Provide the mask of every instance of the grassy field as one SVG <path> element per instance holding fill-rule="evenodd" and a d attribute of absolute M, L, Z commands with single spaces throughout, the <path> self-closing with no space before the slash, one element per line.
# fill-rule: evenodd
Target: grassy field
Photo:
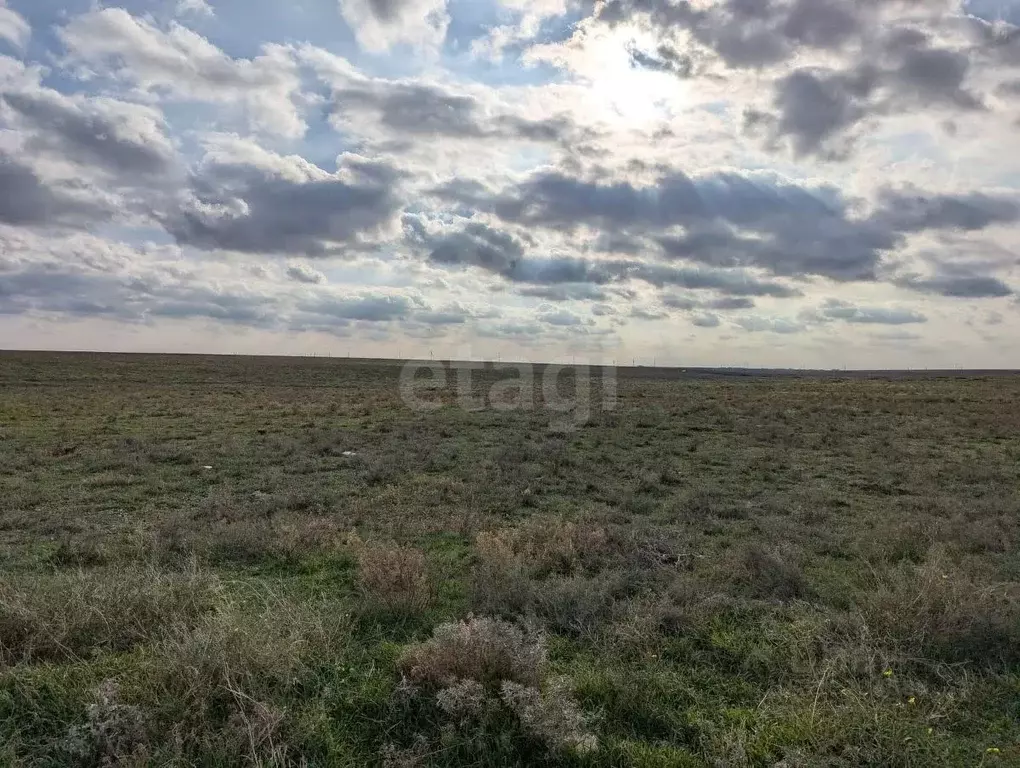
<path fill-rule="evenodd" d="M 987 375 L 868 378 L 693 375 L 647 370 L 620 371 L 615 410 L 599 407 L 574 431 L 561 429 L 550 410 L 462 409 L 448 387 L 442 410 L 411 410 L 400 396 L 398 365 L 363 361 L 3 353 L 0 361 L 0 765 L 30 766 L 252 765 L 365 766 L 851 766 L 1020 765 L 1020 377 Z M 477 392 L 490 392 L 499 373 L 476 372 Z"/>

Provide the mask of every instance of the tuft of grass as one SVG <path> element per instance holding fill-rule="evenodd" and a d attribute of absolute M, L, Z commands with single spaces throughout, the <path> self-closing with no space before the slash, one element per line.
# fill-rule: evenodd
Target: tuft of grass
<path fill-rule="evenodd" d="M 435 591 L 424 552 L 414 547 L 382 544 L 370 544 L 358 546 L 358 581 L 362 594 L 367 601 L 391 614 L 409 616 L 418 614 L 428 609 L 435 601 Z"/>
<path fill-rule="evenodd" d="M 91 768 L 104 768 L 115 766 L 126 768 L 140 767 L 149 763 L 150 743 L 144 716 L 138 707 L 121 702 L 119 687 L 115 680 L 105 680 L 95 693 L 95 701 L 86 709 L 86 723 L 71 728 L 63 746 L 66 756 L 76 765 Z"/>
<path fill-rule="evenodd" d="M 17 575 L 0 580 L 0 665 L 53 661 L 57 662 L 87 659 L 99 653 L 125 651 L 158 638 L 170 626 L 193 626 L 218 605 L 222 594 L 221 582 L 216 576 L 194 567 L 179 571 L 163 571 L 153 567 L 146 567 Z"/>
<path fill-rule="evenodd" d="M 407 649 L 398 662 L 399 669 L 410 682 L 420 685 L 449 686 L 463 680 L 474 680 L 492 691 L 506 681 L 534 687 L 540 683 L 545 671 L 547 652 L 543 636 L 508 622 L 484 617 L 471 617 L 464 621 L 440 625 L 435 629 L 431 639 Z"/>
<path fill-rule="evenodd" d="M 755 597 L 783 601 L 787 601 L 805 597 L 808 592 L 807 582 L 799 565 L 790 552 L 783 552 L 768 549 L 756 544 L 746 546 L 733 563 L 734 572 L 733 579 Z"/>
<path fill-rule="evenodd" d="M 1020 590 L 1015 583 L 983 583 L 973 578 L 954 563 L 943 547 L 933 547 L 921 566 L 907 563 L 877 576 L 878 582 L 873 590 L 859 596 L 859 609 L 864 622 L 873 635 L 904 654 L 948 662 L 966 662 L 999 668 L 1020 663 Z"/>

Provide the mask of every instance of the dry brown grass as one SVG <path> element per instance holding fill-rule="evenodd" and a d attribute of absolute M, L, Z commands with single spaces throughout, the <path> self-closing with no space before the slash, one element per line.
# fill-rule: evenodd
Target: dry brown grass
<path fill-rule="evenodd" d="M 417 548 L 388 544 L 376 544 L 360 545 L 355 544 L 358 555 L 358 580 L 362 593 L 367 600 L 391 613 L 411 615 L 419 613 L 429 608 L 435 600 L 435 591 L 425 554 Z"/>
<path fill-rule="evenodd" d="M 105 570 L 77 571 L 27 575 L 0 580 L 0 663 L 7 665 L 28 662 L 78 660 L 105 651 L 123 651 L 158 638 L 171 626 L 195 626 L 203 616 L 216 608 L 222 597 L 221 583 L 216 576 L 193 567 L 180 571 L 162 571 L 153 567 L 141 568 L 134 567 Z"/>
<path fill-rule="evenodd" d="M 557 521 L 534 521 L 517 528 L 477 534 L 475 545 L 481 564 L 500 569 L 507 569 L 517 566 L 525 568 L 531 577 L 540 577 L 550 574 L 570 574 L 587 568 L 596 569 L 602 566 L 612 544 L 606 529 L 600 526 Z"/>
<path fill-rule="evenodd" d="M 524 629 L 511 623 L 484 617 L 473 617 L 464 621 L 439 625 L 429 641 L 408 648 L 399 661 L 399 667 L 407 679 L 414 684 L 449 686 L 463 680 L 473 680 L 491 689 L 497 689 L 505 680 L 536 688 L 544 676 L 547 654 L 544 638 L 539 634 Z"/>
<path fill-rule="evenodd" d="M 982 583 L 955 564 L 943 547 L 933 547 L 921 566 L 905 563 L 885 574 L 876 574 L 876 588 L 862 596 L 857 608 L 867 627 L 877 637 L 910 656 L 922 656 L 949 662 L 972 662 L 982 666 L 1020 663 L 1020 587 L 1015 583 Z"/>

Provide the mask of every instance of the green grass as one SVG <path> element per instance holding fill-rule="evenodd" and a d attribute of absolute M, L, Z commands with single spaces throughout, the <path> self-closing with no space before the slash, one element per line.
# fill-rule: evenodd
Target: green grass
<path fill-rule="evenodd" d="M 820 377 L 688 376 L 648 370 L 620 371 L 618 406 L 565 433 L 547 410 L 467 412 L 454 406 L 414 413 L 399 398 L 399 365 L 367 361 L 3 353 L 0 361 L 0 764 L 16 766 L 436 765 L 833 766 L 1020 765 L 1020 378 L 1009 376 Z M 474 378 L 481 393 L 498 375 L 488 370 Z M 503 684 L 512 667 L 521 688 Z"/>

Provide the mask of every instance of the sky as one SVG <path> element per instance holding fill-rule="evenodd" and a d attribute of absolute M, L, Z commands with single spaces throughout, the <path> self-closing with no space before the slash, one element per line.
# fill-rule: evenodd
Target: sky
<path fill-rule="evenodd" d="M 804 368 L 1020 368 L 1020 0 L 160 0 L 0 0 L 0 348 L 400 357 Z"/>

